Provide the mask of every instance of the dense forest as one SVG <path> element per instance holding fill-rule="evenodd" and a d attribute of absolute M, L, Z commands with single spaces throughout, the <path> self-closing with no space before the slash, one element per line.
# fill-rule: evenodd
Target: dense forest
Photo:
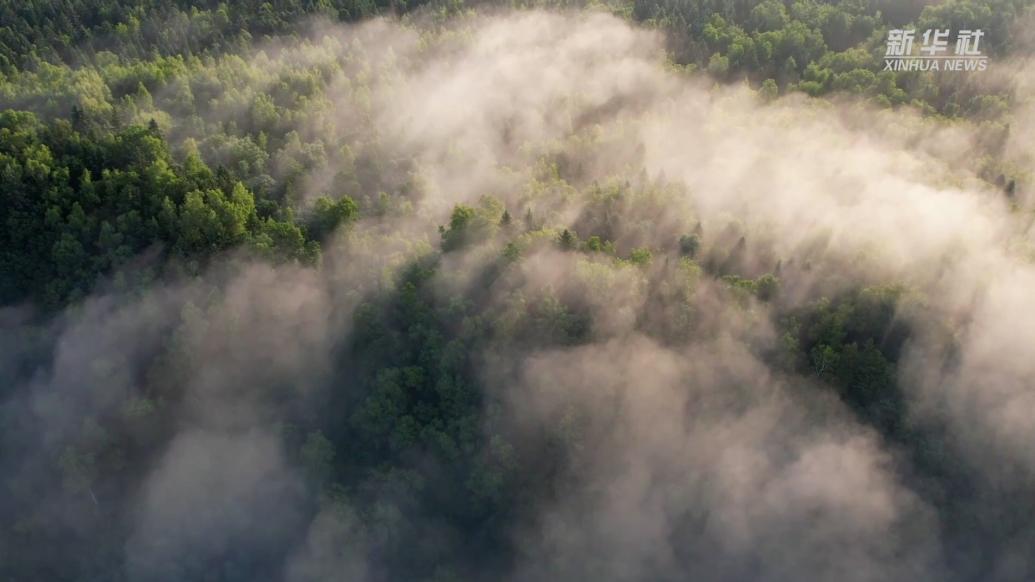
<path fill-rule="evenodd" d="M 467 2 L 460 0 L 295 0 L 199 2 L 136 0 L 0 1 L 0 581 L 116 581 L 663 580 L 743 581 L 1030 580 L 1035 576 L 1035 322 L 1030 299 L 1035 280 L 1033 9 L 1028 0 L 647 0 Z M 883 70 L 889 31 L 981 29 L 989 68 L 980 72 Z"/>

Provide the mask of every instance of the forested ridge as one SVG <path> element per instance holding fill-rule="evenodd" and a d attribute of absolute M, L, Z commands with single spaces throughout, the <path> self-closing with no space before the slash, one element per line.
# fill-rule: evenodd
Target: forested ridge
<path fill-rule="evenodd" d="M 1030 291 L 1032 268 L 1030 1 L 721 0 L 494 3 L 374 1 L 183 2 L 42 0 L 0 3 L 0 469 L 0 580 L 1026 580 L 1035 574 L 1034 484 Z M 983 29 L 992 66 L 983 73 L 882 71 L 886 41 L 892 28 Z"/>

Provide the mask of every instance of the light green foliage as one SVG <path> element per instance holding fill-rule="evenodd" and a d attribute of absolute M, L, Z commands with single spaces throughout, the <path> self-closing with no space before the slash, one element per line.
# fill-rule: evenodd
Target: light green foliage
<path fill-rule="evenodd" d="M 653 254 L 649 248 L 636 248 L 631 251 L 629 258 L 630 262 L 636 265 L 641 265 L 641 266 L 650 264 Z"/>
<path fill-rule="evenodd" d="M 759 94 L 764 100 L 769 101 L 773 100 L 779 96 L 779 89 L 775 80 L 770 78 L 765 80 L 762 84 L 759 90 Z"/>
<path fill-rule="evenodd" d="M 889 28 L 935 29 L 980 29 L 987 34 L 986 52 L 997 55 L 1011 48 L 1009 26 L 1030 4 L 1027 0 L 954 0 L 949 2 L 881 4 L 878 11 L 873 3 L 850 0 L 806 0 L 730 3 L 696 0 L 681 2 L 634 0 L 633 15 L 639 20 L 653 23 L 668 32 L 678 62 L 702 66 L 720 80 L 747 78 L 762 87 L 762 95 L 768 99 L 774 94 L 768 80 L 772 80 L 778 90 L 798 90 L 816 97 L 840 91 L 866 97 L 885 107 L 914 103 L 930 112 L 950 116 L 997 115 L 996 107 L 955 83 L 939 83 L 936 74 L 913 72 L 884 72 L 882 58 Z"/>
<path fill-rule="evenodd" d="M 502 205 L 498 200 L 490 197 L 483 197 L 477 208 L 461 204 L 456 205 L 453 209 L 448 227 L 439 227 L 442 239 L 442 250 L 447 251 L 456 250 L 466 245 L 487 239 L 495 234 L 499 229 L 499 224 L 504 212 Z"/>
<path fill-rule="evenodd" d="M 779 286 L 779 280 L 773 274 L 766 274 L 756 279 L 747 279 L 734 275 L 727 275 L 721 278 L 732 290 L 743 292 L 753 295 L 761 301 L 770 301 L 776 296 Z"/>

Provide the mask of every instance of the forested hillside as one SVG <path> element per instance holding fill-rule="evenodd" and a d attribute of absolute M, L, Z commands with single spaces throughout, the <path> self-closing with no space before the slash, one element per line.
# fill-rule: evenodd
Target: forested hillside
<path fill-rule="evenodd" d="M 608 0 L 604 2 L 188 1 L 0 1 L 0 580 L 349 580 L 716 580 L 1028 580 L 1035 576 L 1035 413 L 1035 322 L 1028 299 L 1035 284 L 1031 3 L 1025 0 Z M 989 69 L 981 72 L 883 70 L 890 29 L 982 29 Z"/>

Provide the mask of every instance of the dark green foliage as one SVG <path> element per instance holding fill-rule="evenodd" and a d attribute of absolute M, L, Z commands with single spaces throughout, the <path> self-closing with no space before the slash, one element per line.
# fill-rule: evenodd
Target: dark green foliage
<path fill-rule="evenodd" d="M 0 222 L 4 227 L 0 237 L 0 269 L 5 275 L 0 286 L 0 300 L 6 303 L 32 299 L 53 307 L 87 294 L 99 276 L 113 273 L 149 249 L 165 256 L 201 259 L 250 241 L 269 253 L 300 259 L 311 259 L 318 250 L 307 243 L 297 226 L 271 219 L 258 219 L 253 194 L 239 182 L 218 179 L 199 158 L 190 155 L 181 163 L 174 162 L 162 137 L 147 128 L 134 126 L 112 133 L 80 133 L 66 121 L 41 122 L 34 114 L 9 110 L 0 112 Z M 343 203 L 321 215 L 324 221 L 340 220 L 355 213 L 355 206 Z"/>
<path fill-rule="evenodd" d="M 680 236 L 679 245 L 681 254 L 690 258 L 694 258 L 696 255 L 700 247 L 700 240 L 698 236 L 694 234 L 689 235 Z"/>
<path fill-rule="evenodd" d="M 558 243 L 562 250 L 572 250 L 577 246 L 578 242 L 577 237 L 572 232 L 567 229 L 564 229 L 558 238 Z"/>
<path fill-rule="evenodd" d="M 453 209 L 448 227 L 440 227 L 443 251 L 455 250 L 469 244 L 484 240 L 494 234 L 498 229 L 503 211 L 495 200 L 484 197 L 477 208 L 461 204 L 456 205 Z"/>
<path fill-rule="evenodd" d="M 474 545 L 449 551 L 471 551 L 475 547 L 488 559 L 500 550 L 498 520 L 505 519 L 514 495 L 512 448 L 501 435 L 485 436 L 485 390 L 473 372 L 472 353 L 494 333 L 489 305 L 453 304 L 438 297 L 430 284 L 440 266 L 430 261 L 418 261 L 405 270 L 392 294 L 372 300 L 359 308 L 355 335 L 349 346 L 349 359 L 362 389 L 355 400 L 341 392 L 342 410 L 352 410 L 334 432 L 333 443 L 342 460 L 337 463 L 339 477 L 351 482 L 384 474 L 386 491 L 370 491 L 381 503 L 400 504 L 399 494 L 424 508 L 425 518 L 461 527 Z M 401 541 L 415 539 L 416 532 L 401 532 L 400 544 L 389 543 L 386 550 L 397 575 L 416 575 L 425 571 L 430 557 Z M 547 338 L 541 327 L 556 326 L 559 334 L 571 333 L 563 307 L 553 302 L 552 308 L 530 307 L 522 319 L 537 343 Z M 437 562 L 463 562 L 459 555 L 436 557 Z M 421 479 L 399 478 L 403 475 L 418 475 Z"/>
<path fill-rule="evenodd" d="M 199 2 L 142 0 L 98 1 L 78 0 L 58 2 L 53 0 L 28 0 L 24 2 L 0 2 L 0 69 L 31 65 L 34 59 L 75 61 L 90 58 L 94 51 L 111 50 L 113 42 L 120 53 L 138 56 L 202 53 L 236 48 L 256 37 L 295 31 L 306 16 L 324 16 L 332 19 L 353 20 L 372 15 L 387 8 L 404 9 L 421 4 L 420 0 L 388 2 L 384 0 L 325 0 L 317 2 L 286 0 L 267 2 L 263 0 L 203 1 Z"/>
<path fill-rule="evenodd" d="M 358 207 L 352 198 L 346 196 L 335 202 L 327 197 L 322 197 L 316 200 L 313 207 L 311 216 L 307 222 L 308 236 L 314 240 L 321 240 L 336 229 L 340 225 L 348 222 L 356 218 L 358 214 Z"/>
<path fill-rule="evenodd" d="M 787 319 L 784 326 L 791 334 L 793 357 L 797 364 L 836 387 L 846 402 L 867 419 L 885 430 L 898 430 L 902 421 L 902 396 L 895 379 L 894 364 L 908 335 L 908 326 L 896 318 L 896 310 L 903 291 L 895 288 L 869 288 L 832 301 L 824 301 Z"/>

